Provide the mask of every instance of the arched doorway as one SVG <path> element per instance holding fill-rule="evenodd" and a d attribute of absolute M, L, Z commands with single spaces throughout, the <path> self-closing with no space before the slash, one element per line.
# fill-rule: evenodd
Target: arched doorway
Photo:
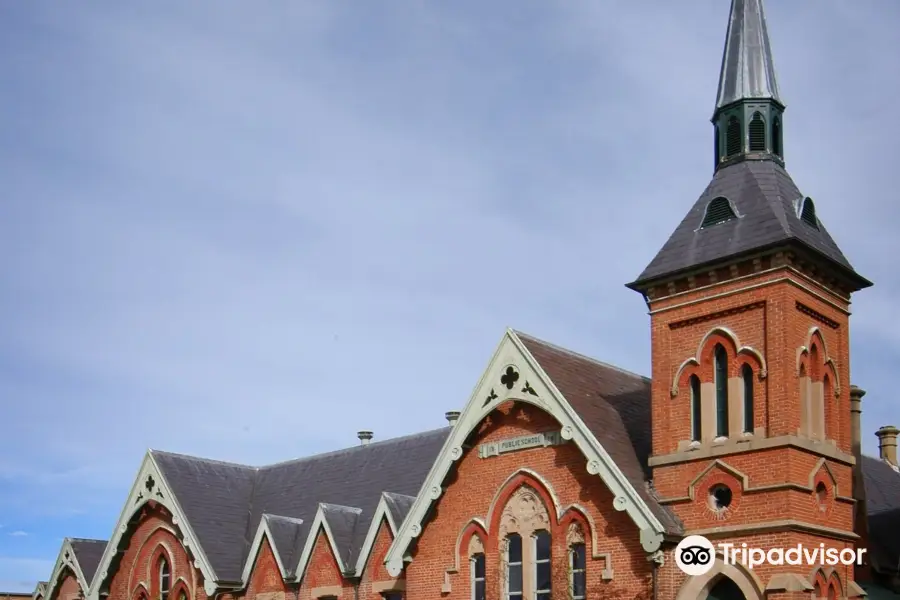
<path fill-rule="evenodd" d="M 713 587 L 707 596 L 707 600 L 746 600 L 745 596 L 737 584 L 731 579 L 727 577 L 722 577 Z"/>

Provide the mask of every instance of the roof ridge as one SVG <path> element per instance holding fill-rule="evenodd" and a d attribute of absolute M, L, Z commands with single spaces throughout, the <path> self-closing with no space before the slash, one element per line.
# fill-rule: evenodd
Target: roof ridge
<path fill-rule="evenodd" d="M 448 426 L 439 428 L 418 432 L 371 442 L 365 445 L 357 445 L 318 453 L 286 460 L 258 467 L 260 469 L 268 469 L 330 456 L 351 452 L 364 451 L 373 447 L 401 441 L 413 438 L 432 434 L 449 429 Z"/>
<path fill-rule="evenodd" d="M 536 337 L 518 330 L 512 329 L 513 334 L 521 338 L 525 338 L 544 345 L 549 348 L 592 363 L 600 366 L 618 371 L 622 373 L 636 377 L 648 382 L 650 382 L 651 378 L 597 359 Z"/>
<path fill-rule="evenodd" d="M 238 467 L 250 470 L 257 470 L 261 467 L 236 462 L 210 458 L 188 454 L 161 450 L 149 449 L 148 452 L 152 455 L 167 456 L 179 458 L 185 458 L 200 461 L 207 463 L 227 466 Z"/>
<path fill-rule="evenodd" d="M 305 523 L 304 519 L 299 518 L 276 514 L 268 513 L 263 513 L 262 517 L 267 519 L 271 519 L 273 518 L 288 521 L 298 525 L 301 525 Z"/>
<path fill-rule="evenodd" d="M 357 515 L 362 514 L 363 510 L 358 507 L 326 502 L 320 502 L 319 505 L 320 508 L 331 509 L 335 509 L 339 510 L 343 512 L 348 511 L 352 512 Z"/>
<path fill-rule="evenodd" d="M 794 239 L 798 239 L 792 228 L 790 220 L 784 209 L 784 202 L 786 199 L 781 193 L 780 188 L 776 188 L 775 196 L 781 201 L 777 203 L 765 202 L 766 206 L 770 209 L 779 223 L 784 234 L 790 238 Z M 750 174 L 756 187 L 759 189 L 763 197 L 766 197 L 758 175 L 753 167 L 761 163 L 777 172 L 779 169 L 787 175 L 786 169 L 771 161 L 749 161 L 747 170 Z M 804 196 L 791 177 L 790 180 L 798 190 L 801 198 Z M 793 203 L 795 200 L 788 200 Z"/>
<path fill-rule="evenodd" d="M 92 538 L 86 538 L 70 537 L 67 539 L 71 542 L 81 542 L 100 543 L 107 544 L 109 540 L 104 540 Z"/>

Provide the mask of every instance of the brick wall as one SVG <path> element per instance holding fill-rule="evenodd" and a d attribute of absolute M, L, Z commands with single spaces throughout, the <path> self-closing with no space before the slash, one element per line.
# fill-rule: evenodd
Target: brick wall
<path fill-rule="evenodd" d="M 849 454 L 850 448 L 848 303 L 825 289 L 791 271 L 783 270 L 671 297 L 651 304 L 654 455 L 672 455 L 682 449 L 678 443 L 690 439 L 691 415 L 688 376 L 696 373 L 703 383 L 713 381 L 711 345 L 721 343 L 728 353 L 729 377 L 737 377 L 742 361 L 727 336 L 712 336 L 697 356 L 702 339 L 715 327 L 726 328 L 735 334 L 742 346 L 751 346 L 764 355 L 768 369 L 765 379 L 754 378 L 754 426 L 763 428 L 763 437 L 796 436 L 801 425 L 800 382 L 798 364 L 820 381 L 826 374 L 831 384 L 824 397 L 827 448 Z M 728 533 L 730 528 L 786 520 L 796 520 L 849 533 L 853 530 L 853 503 L 843 498 L 852 496 L 851 467 L 841 460 L 821 459 L 826 455 L 791 447 L 777 447 L 668 463 L 654 467 L 654 486 L 681 518 L 689 531 L 725 529 L 727 541 L 746 542 L 749 546 L 764 547 L 807 545 L 843 548 L 854 545 L 838 536 L 792 531 L 762 534 L 747 530 Z M 726 483 L 733 493 L 731 505 L 724 511 L 711 509 L 709 491 L 716 483 Z M 809 577 L 807 566 L 758 567 L 755 574 L 765 583 L 774 573 L 793 572 Z M 678 574 L 664 567 L 665 586 L 680 586 Z M 676 382 L 675 377 L 685 360 L 696 357 L 700 364 L 685 371 Z M 810 329 L 817 328 L 814 351 L 801 354 L 801 348 L 810 344 Z M 844 585 L 852 579 L 852 572 L 846 568 L 837 573 Z M 813 491 L 820 483 L 825 487 L 819 494 Z M 679 391 L 673 399 L 673 383 Z"/>
<path fill-rule="evenodd" d="M 597 538 L 597 553 L 611 555 L 611 564 L 601 558 L 589 559 L 587 568 L 588 590 L 592 597 L 639 599 L 650 590 L 650 567 L 640 546 L 638 530 L 626 513 L 613 510 L 612 495 L 599 478 L 586 473 L 586 459 L 573 444 L 513 452 L 484 459 L 478 458 L 477 447 L 481 443 L 556 429 L 560 426 L 550 416 L 530 405 L 508 403 L 487 418 L 470 440 L 471 446 L 458 461 L 431 519 L 418 538 L 413 559 L 406 571 L 408 598 L 471 599 L 469 567 L 465 534 L 483 535 L 487 566 L 487 589 L 489 598 L 500 598 L 500 540 L 497 534 L 498 521 L 506 500 L 522 483 L 529 485 L 539 492 L 552 516 L 554 579 L 555 597 L 564 598 L 567 567 L 566 526 L 571 519 L 582 521 Z M 613 579 L 605 582 L 600 575 L 605 568 L 613 568 Z M 555 510 L 573 506 L 562 519 L 557 520 Z M 488 531 L 471 521 L 476 518 L 481 519 Z M 440 594 L 445 583 L 449 583 L 450 593 Z"/>
<path fill-rule="evenodd" d="M 188 600 L 208 600 L 203 588 L 203 576 L 192 564 L 193 558 L 189 555 L 180 541 L 177 527 L 172 522 L 171 516 L 163 507 L 147 505 L 125 541 L 117 568 L 109 574 L 109 600 L 137 600 L 141 598 L 157 599 L 159 592 L 158 563 L 164 555 L 171 568 L 171 585 L 170 600 L 177 600 L 183 591 Z M 233 600 L 228 594 L 219 596 L 218 600 Z"/>

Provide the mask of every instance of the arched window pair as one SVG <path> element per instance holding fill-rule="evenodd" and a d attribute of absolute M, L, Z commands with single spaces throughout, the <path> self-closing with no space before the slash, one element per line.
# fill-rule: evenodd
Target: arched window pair
<path fill-rule="evenodd" d="M 542 530 L 535 533 L 532 538 L 533 548 L 531 566 L 533 575 L 531 579 L 534 589 L 526 596 L 525 581 L 525 561 L 522 536 L 517 533 L 509 534 L 506 539 L 506 597 L 510 600 L 521 600 L 525 597 L 537 600 L 550 600 L 552 591 L 551 570 L 551 537 L 548 531 Z"/>
<path fill-rule="evenodd" d="M 714 423 L 716 438 L 727 438 L 730 434 L 729 407 L 728 355 L 724 348 L 721 344 L 717 344 L 714 349 Z M 747 433 L 752 433 L 754 429 L 754 396 L 753 371 L 749 364 L 745 363 L 741 369 L 742 397 L 741 405 L 742 411 L 742 432 Z M 703 440 L 703 413 L 702 390 L 700 380 L 697 375 L 692 375 L 689 380 L 691 393 L 691 441 L 699 442 Z"/>
<path fill-rule="evenodd" d="M 531 597 L 537 600 L 551 600 L 553 587 L 552 572 L 552 539 L 549 532 L 542 530 L 531 536 L 532 548 L 529 561 L 527 560 L 522 536 L 517 533 L 510 533 L 506 538 L 505 550 L 504 597 L 508 600 L 524 600 Z M 584 600 L 586 596 L 586 545 L 582 542 L 571 543 L 569 550 L 569 575 L 568 579 L 569 597 L 573 600 Z M 471 578 L 472 600 L 486 600 L 487 575 L 485 553 L 479 552 L 471 556 Z M 531 569 L 529 578 L 526 569 Z"/>

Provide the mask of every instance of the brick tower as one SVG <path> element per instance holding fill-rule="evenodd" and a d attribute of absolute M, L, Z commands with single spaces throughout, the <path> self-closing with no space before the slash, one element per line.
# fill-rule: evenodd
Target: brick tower
<path fill-rule="evenodd" d="M 652 464 L 655 489 L 683 520 L 686 530 L 716 540 L 764 548 L 792 546 L 849 548 L 854 547 L 850 395 L 849 317 L 850 295 L 872 284 L 856 273 L 824 226 L 813 200 L 801 193 L 785 169 L 784 110 L 776 79 L 762 0 L 732 0 L 714 115 L 715 168 L 711 182 L 646 269 L 629 287 L 642 293 L 650 309 L 652 330 Z M 784 598 L 835 597 L 854 597 L 852 569 L 842 567 L 813 570 L 805 565 L 757 567 L 751 577 L 761 598 Z M 730 597 L 722 575 L 696 597 Z"/>

